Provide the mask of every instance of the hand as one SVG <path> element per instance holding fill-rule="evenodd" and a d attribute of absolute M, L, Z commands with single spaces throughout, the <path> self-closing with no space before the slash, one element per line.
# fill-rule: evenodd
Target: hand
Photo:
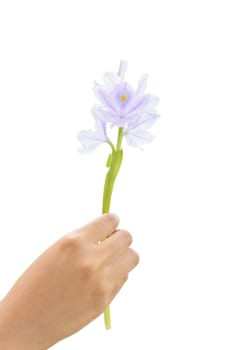
<path fill-rule="evenodd" d="M 0 349 L 45 350 L 57 342 L 76 332 L 100 315 L 110 303 L 127 279 L 129 273 L 137 264 L 139 259 L 137 253 L 128 247 L 132 244 L 132 236 L 126 230 L 116 230 L 119 220 L 114 214 L 105 214 L 95 220 L 63 237 L 42 254 L 23 274 L 0 304 Z"/>

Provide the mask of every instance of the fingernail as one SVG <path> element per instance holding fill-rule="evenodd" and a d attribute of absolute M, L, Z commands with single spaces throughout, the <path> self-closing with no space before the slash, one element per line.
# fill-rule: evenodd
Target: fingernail
<path fill-rule="evenodd" d="M 118 216 L 119 215 L 117 215 L 114 213 L 110 213 L 111 216 L 114 217 L 115 221 L 116 219 L 117 224 L 119 224 L 120 220 Z"/>

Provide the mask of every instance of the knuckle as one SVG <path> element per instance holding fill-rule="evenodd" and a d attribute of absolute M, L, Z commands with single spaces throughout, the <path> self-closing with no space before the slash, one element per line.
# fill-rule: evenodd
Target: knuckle
<path fill-rule="evenodd" d="M 70 236 L 65 236 L 67 237 L 63 237 L 62 241 L 61 239 L 60 249 L 63 254 L 67 254 L 69 256 L 73 256 L 73 254 L 77 254 L 77 252 L 80 248 L 81 244 L 81 238 L 79 237 L 75 238 Z"/>
<path fill-rule="evenodd" d="M 82 275 L 84 279 L 89 279 L 94 275 L 96 270 L 95 265 L 92 261 L 88 260 L 86 260 L 81 263 L 83 264 L 80 264 L 80 270 Z"/>

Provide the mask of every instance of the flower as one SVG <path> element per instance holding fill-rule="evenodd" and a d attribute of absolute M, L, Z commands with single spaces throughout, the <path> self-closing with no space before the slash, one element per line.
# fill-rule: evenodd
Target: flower
<path fill-rule="evenodd" d="M 110 122 L 112 127 L 114 126 L 123 127 L 127 127 L 128 123 L 137 122 L 141 115 L 144 114 L 144 119 L 148 116 L 149 120 L 153 115 L 156 120 L 158 116 L 155 109 L 159 100 L 157 97 L 150 94 L 145 94 L 148 76 L 147 74 L 143 74 L 138 82 L 138 86 L 136 92 L 130 85 L 130 84 L 124 81 L 124 77 L 127 67 L 127 61 L 121 61 L 118 74 L 112 73 L 105 73 L 103 79 L 105 85 L 101 85 L 95 82 L 94 85 L 94 92 L 97 98 L 101 102 L 102 114 L 106 120 Z"/>
<path fill-rule="evenodd" d="M 129 146 L 139 147 L 141 145 L 151 142 L 155 137 L 146 130 L 152 126 L 159 116 L 156 111 L 159 100 L 156 96 L 149 94 L 145 94 L 148 76 L 147 74 L 143 74 L 138 83 L 137 89 L 135 91 L 128 82 L 124 81 L 125 75 L 127 68 L 127 61 L 121 60 L 118 73 L 108 72 L 104 74 L 103 78 L 104 86 L 94 82 L 94 93 L 100 103 L 93 106 L 92 113 L 96 123 L 96 127 L 95 131 L 88 130 L 79 133 L 78 138 L 83 147 L 80 153 L 86 153 L 93 150 L 102 143 L 106 142 L 112 145 L 111 141 L 108 138 L 106 128 L 108 123 L 111 128 L 116 127 L 123 129 L 123 133 Z"/>

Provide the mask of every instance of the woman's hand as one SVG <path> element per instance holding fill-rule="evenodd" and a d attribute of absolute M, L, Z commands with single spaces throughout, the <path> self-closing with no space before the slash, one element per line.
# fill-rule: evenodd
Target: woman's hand
<path fill-rule="evenodd" d="M 63 237 L 42 254 L 23 274 L 0 304 L 0 349 L 5 350 L 28 350 L 43 350 L 49 348 L 57 342 L 76 332 L 100 315 L 110 303 L 127 279 L 129 273 L 137 264 L 139 259 L 137 253 L 128 247 L 132 244 L 132 236 L 125 230 L 116 230 L 119 220 L 114 214 L 105 214 L 95 220 Z"/>

